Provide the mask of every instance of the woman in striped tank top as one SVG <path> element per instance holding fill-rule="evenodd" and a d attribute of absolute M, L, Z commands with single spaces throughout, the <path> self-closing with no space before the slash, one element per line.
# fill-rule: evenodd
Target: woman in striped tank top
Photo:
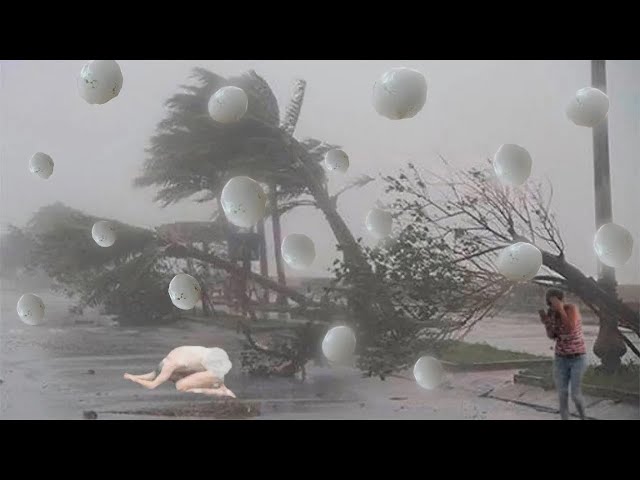
<path fill-rule="evenodd" d="M 581 316 L 578 307 L 573 304 L 564 303 L 564 294 L 561 290 L 551 289 L 546 292 L 546 302 L 549 308 L 547 312 L 539 310 L 541 320 L 545 326 L 546 331 L 549 338 L 555 341 L 554 377 L 559 397 L 561 419 L 569 420 L 569 389 L 571 389 L 571 395 L 581 419 L 585 420 L 585 410 L 581 390 L 582 378 L 587 367 L 586 358 L 586 350 L 582 328 Z"/>

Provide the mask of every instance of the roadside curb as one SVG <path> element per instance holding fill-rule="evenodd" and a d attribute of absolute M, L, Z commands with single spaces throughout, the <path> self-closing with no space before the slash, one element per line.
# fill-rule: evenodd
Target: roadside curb
<path fill-rule="evenodd" d="M 584 393 L 597 397 L 619 400 L 627 403 L 638 404 L 640 401 L 640 393 L 627 391 L 611 388 L 607 388 L 583 383 L 582 388 Z M 526 374 L 518 373 L 514 375 L 514 383 L 540 387 L 546 390 L 554 390 L 555 388 L 552 381 L 542 377 Z"/>

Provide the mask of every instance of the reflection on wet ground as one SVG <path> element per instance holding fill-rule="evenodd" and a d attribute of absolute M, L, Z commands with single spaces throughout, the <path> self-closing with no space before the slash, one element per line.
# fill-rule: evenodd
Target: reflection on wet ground
<path fill-rule="evenodd" d="M 43 327 L 29 327 L 18 321 L 14 306 L 20 292 L 5 292 L 2 296 L 0 352 L 0 418 L 8 419 L 124 419 L 229 418 L 282 419 L 504 419 L 512 418 L 545 419 L 557 418 L 555 414 L 489 398 L 485 394 L 500 385 L 510 384 L 513 371 L 457 374 L 446 387 L 432 392 L 422 390 L 412 381 L 394 378 L 383 381 L 363 378 L 359 372 L 348 368 L 311 367 L 305 383 L 291 378 L 256 378 L 241 373 L 239 367 L 241 337 L 234 332 L 210 325 L 184 322 L 167 327 L 123 328 L 114 326 L 95 312 L 86 312 L 82 318 L 68 315 L 68 300 L 43 293 L 49 322 Z M 225 382 L 238 396 L 238 401 L 224 400 L 177 392 L 173 384 L 166 384 L 151 392 L 122 378 L 124 373 L 145 373 L 152 370 L 168 351 L 179 345 L 221 346 L 228 352 L 234 365 Z"/>

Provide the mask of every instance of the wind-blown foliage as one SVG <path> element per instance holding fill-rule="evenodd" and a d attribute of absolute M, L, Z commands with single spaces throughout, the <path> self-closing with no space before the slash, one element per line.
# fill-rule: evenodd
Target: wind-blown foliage
<path fill-rule="evenodd" d="M 552 186 L 530 181 L 521 188 L 502 187 L 489 170 L 455 171 L 446 164 L 448 171 L 444 176 L 428 171 L 420 172 L 413 164 L 397 177 L 386 177 L 387 192 L 393 194 L 393 207 L 397 215 L 406 222 L 419 225 L 434 238 L 443 240 L 450 251 L 450 264 L 463 265 L 472 275 L 472 283 L 463 283 L 466 288 L 470 285 L 484 297 L 489 312 L 497 309 L 504 294 L 513 287 L 502 280 L 496 270 L 494 263 L 499 250 L 515 242 L 526 241 L 536 245 L 542 253 L 543 268 L 534 281 L 544 285 L 551 284 L 558 285 L 577 296 L 600 318 L 601 326 L 594 350 L 608 369 L 614 370 L 625 350 L 625 344 L 637 354 L 635 347 L 618 329 L 618 323 L 633 330 L 637 335 L 640 331 L 640 316 L 616 297 L 604 289 L 593 279 L 586 276 L 566 259 L 565 247 L 555 218 L 550 208 L 553 192 Z M 453 299 L 460 296 L 474 305 L 472 292 L 464 290 L 448 294 Z M 483 309 L 480 302 L 473 307 L 476 312 L 483 313 Z M 477 314 L 471 317 L 470 325 L 482 317 Z"/>
<path fill-rule="evenodd" d="M 27 263 L 34 245 L 33 240 L 25 231 L 13 225 L 9 225 L 7 229 L 2 235 L 0 239 L 0 277 L 10 279 L 16 276 L 20 270 L 24 268 Z"/>
<path fill-rule="evenodd" d="M 70 208 L 60 203 L 39 209 L 27 226 L 27 232 L 33 236 L 35 243 L 29 262 L 30 267 L 44 270 L 55 283 L 58 289 L 70 297 L 75 298 L 82 307 L 102 307 L 105 314 L 114 315 L 121 321 L 132 323 L 154 323 L 168 317 L 174 309 L 166 292 L 167 277 L 170 273 L 160 254 L 155 233 L 151 230 L 135 227 L 113 220 L 117 233 L 117 241 L 110 248 L 102 248 L 92 240 L 91 231 L 93 224 L 101 219 Z"/>
<path fill-rule="evenodd" d="M 156 200 L 165 206 L 200 193 L 199 201 L 209 201 L 216 198 L 228 179 L 237 175 L 248 175 L 260 182 L 275 183 L 279 186 L 279 196 L 285 200 L 303 195 L 307 190 L 290 152 L 283 140 L 283 132 L 280 127 L 279 110 L 274 94 L 264 79 L 252 71 L 237 77 L 225 79 L 205 69 L 198 68 L 193 71 L 194 83 L 182 86 L 182 91 L 172 96 L 166 103 L 167 115 L 158 125 L 156 133 L 151 139 L 142 173 L 133 183 L 139 187 L 158 187 Z M 220 88 L 229 84 L 245 89 L 249 100 L 247 113 L 239 123 L 225 125 L 217 123 L 208 116 L 207 104 L 211 95 Z M 313 158 L 313 174 L 324 183 L 325 174 L 320 162 L 331 146 L 314 139 L 307 139 L 300 142 Z"/>
<path fill-rule="evenodd" d="M 182 272 L 191 274 L 198 279 L 205 290 L 220 286 L 224 279 L 219 271 L 224 270 L 236 275 L 244 273 L 242 268 L 219 255 L 227 235 L 223 226 L 215 222 L 179 222 L 160 226 L 153 230 L 133 226 L 112 220 L 116 228 L 118 237 L 114 245 L 108 248 L 99 247 L 91 237 L 91 226 L 101 218 L 86 214 L 58 203 L 41 209 L 36 213 L 23 234 L 34 240 L 27 267 L 44 271 L 67 296 L 75 298 L 81 306 L 102 306 L 107 314 L 118 316 L 122 322 L 155 323 L 173 318 L 175 313 L 167 293 L 168 284 L 175 274 Z M 249 277 L 262 286 L 289 296 L 296 302 L 305 306 L 313 304 L 303 295 L 249 271 Z"/>

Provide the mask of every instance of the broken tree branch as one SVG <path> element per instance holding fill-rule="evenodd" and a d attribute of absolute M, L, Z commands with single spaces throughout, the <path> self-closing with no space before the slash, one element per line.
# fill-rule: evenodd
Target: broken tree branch
<path fill-rule="evenodd" d="M 214 254 L 208 253 L 196 248 L 193 248 L 182 245 L 173 244 L 166 247 L 164 254 L 167 256 L 177 258 L 192 258 L 210 264 L 215 267 L 244 276 L 245 272 L 242 267 L 237 265 Z M 307 307 L 320 307 L 320 305 L 290 287 L 284 286 L 268 278 L 253 272 L 246 272 L 247 277 L 264 287 L 270 289 L 287 297 L 302 306 Z"/>

